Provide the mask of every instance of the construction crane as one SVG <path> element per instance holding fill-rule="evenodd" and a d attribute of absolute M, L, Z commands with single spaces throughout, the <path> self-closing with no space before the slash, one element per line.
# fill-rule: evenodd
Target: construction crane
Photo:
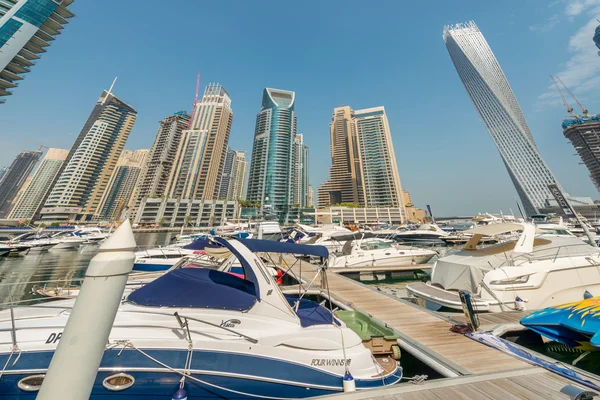
<path fill-rule="evenodd" d="M 588 115 L 588 110 L 584 108 L 584 107 L 576 98 L 570 90 L 564 83 L 561 79 L 561 78 L 557 76 L 557 78 L 559 81 L 561 83 L 571 96 L 576 102 L 578 104 L 582 111 L 582 114 L 586 116 Z"/>
<path fill-rule="evenodd" d="M 550 76 L 555 86 L 559 93 L 564 105 L 566 108 L 568 113 L 572 115 L 573 117 L 577 118 L 576 114 L 573 112 L 573 108 L 568 104 L 561 90 L 553 76 L 553 75 L 550 74 Z"/>

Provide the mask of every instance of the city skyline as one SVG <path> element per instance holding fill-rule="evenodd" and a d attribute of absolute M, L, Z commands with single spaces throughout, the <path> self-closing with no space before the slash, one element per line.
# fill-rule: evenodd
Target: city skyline
<path fill-rule="evenodd" d="M 430 83 L 441 83 L 434 96 L 420 75 L 411 73 L 411 63 L 399 70 L 396 78 L 390 79 L 388 70 L 358 59 L 348 70 L 334 68 L 336 76 L 332 75 L 333 60 L 341 50 L 331 49 L 321 77 L 315 73 L 316 61 L 307 58 L 278 72 L 266 63 L 263 73 L 247 79 L 257 68 L 244 71 L 221 68 L 219 72 L 193 57 L 178 69 L 178 77 L 145 98 L 134 89 L 144 80 L 146 72 L 142 71 L 133 79 L 123 67 L 98 77 L 86 73 L 84 82 L 80 73 L 71 71 L 67 80 L 57 69 L 69 46 L 78 41 L 74 36 L 87 29 L 81 21 L 93 25 L 86 13 L 101 12 L 100 8 L 75 2 L 72 11 L 78 16 L 69 21 L 69 26 L 15 93 L 3 107 L 11 112 L 2 118 L 12 137 L 4 138 L 0 156 L 3 166 L 20 150 L 35 147 L 36 143 L 66 148 L 71 145 L 65 139 L 73 136 L 72 119 L 81 127 L 83 117 L 76 104 L 69 103 L 71 92 L 81 94 L 101 77 L 103 82 L 119 74 L 119 93 L 141 112 L 126 148 L 131 149 L 150 147 L 156 128 L 156 122 L 171 110 L 190 109 L 189 89 L 198 70 L 203 72 L 203 81 L 220 80 L 236 100 L 236 120 L 233 124 L 230 145 L 249 154 L 251 139 L 248 131 L 253 124 L 258 87 L 284 87 L 295 91 L 302 99 L 298 132 L 305 132 L 304 140 L 311 148 L 311 165 L 310 182 L 315 189 L 325 178 L 328 161 L 325 136 L 331 109 L 344 102 L 360 109 L 375 104 L 385 105 L 394 139 L 400 137 L 394 143 L 403 185 L 412 192 L 414 202 L 420 207 L 430 202 L 438 213 L 469 213 L 514 208 L 515 191 L 503 168 L 498 166 L 500 159 L 481 126 L 474 118 L 475 113 L 454 71 L 439 37 L 442 25 L 475 18 L 501 62 L 537 140 L 541 154 L 569 194 L 598 196 L 585 168 L 581 166 L 559 130 L 564 113 L 554 97 L 538 99 L 550 85 L 546 72 L 556 72 L 570 56 L 569 37 L 585 27 L 593 15 L 593 7 L 575 16 L 575 22 L 566 22 L 541 35 L 540 26 L 551 12 L 564 12 L 563 4 L 542 13 L 527 3 L 524 11 L 514 18 L 500 7 L 492 6 L 500 15 L 492 19 L 476 8 L 456 7 L 441 18 L 435 15 L 421 30 L 423 36 L 404 50 L 411 52 L 426 43 L 427 52 L 418 52 L 415 59 Z M 68 118 L 57 121 L 48 117 L 44 129 L 56 142 L 50 143 L 36 137 L 32 122 L 23 117 L 16 104 L 26 97 L 35 109 L 37 99 L 43 100 L 46 93 L 54 93 L 49 82 L 43 82 L 34 99 L 26 88 L 37 87 L 50 70 L 65 89 L 50 108 L 69 107 Z M 487 179 L 476 186 L 466 177 L 460 175 L 451 180 L 443 179 L 444 163 L 451 161 L 458 172 L 471 164 L 493 160 L 479 170 Z M 391 52 L 382 53 L 380 45 L 368 35 L 357 43 L 368 44 L 395 67 Z M 425 132 L 418 123 L 426 110 L 435 110 L 434 124 Z M 407 42 L 397 35 L 410 28 L 396 29 L 383 22 L 377 26 L 383 32 L 394 30 L 401 46 L 407 46 Z M 348 85 L 339 85 L 351 71 L 363 71 Z M 579 97 L 581 92 L 572 84 L 573 76 L 558 73 Z M 230 37 L 224 37 L 234 55 L 240 48 Z M 440 205 L 443 194 L 454 193 L 455 200 Z M 418 173 L 411 171 L 411 165 L 426 158 L 431 161 L 419 165 Z M 599 101 L 584 99 L 585 103 L 593 113 Z M 14 143 L 13 135 L 29 139 L 32 144 Z M 591 40 L 592 33 L 585 38 L 596 61 L 595 47 Z M 544 112 L 535 113 L 539 102 L 548 100 Z M 307 70 L 303 80 L 293 73 L 299 68 Z M 346 29 L 341 32 L 356 40 L 355 31 Z M 220 65 L 230 59 L 227 51 L 217 53 L 224 58 Z M 143 119 L 152 123 L 151 130 L 139 124 Z M 305 55 L 307 50 L 301 43 L 297 55 Z M 119 32 L 122 17 L 117 17 L 115 34 Z M 525 64 L 516 60 L 525 56 L 533 61 Z M 317 46 L 315 54 L 325 54 L 323 46 Z M 39 107 L 41 118 L 47 114 L 45 107 Z M 239 19 L 243 13 L 233 10 L 233 17 Z M 415 88 L 424 83 L 423 95 Z M 164 63 L 158 63 L 152 70 L 162 69 Z M 305 17 L 305 10 L 298 9 L 299 17 Z M 203 50 L 216 51 L 208 43 Z M 332 33 L 318 28 L 326 37 Z M 291 38 L 298 47 L 298 38 Z M 149 49 L 141 47 L 142 55 Z M 222 12 L 221 6 L 212 11 Z M 365 75 L 370 70 L 377 74 Z M 379 7 L 394 9 L 391 5 Z M 247 38 L 254 37 L 251 30 Z M 162 104 L 155 102 L 160 97 Z"/>

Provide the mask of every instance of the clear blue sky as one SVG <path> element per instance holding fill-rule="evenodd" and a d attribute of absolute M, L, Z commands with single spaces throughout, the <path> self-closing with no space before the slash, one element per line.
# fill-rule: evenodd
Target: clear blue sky
<path fill-rule="evenodd" d="M 310 149 L 310 181 L 315 189 L 326 178 L 330 161 L 328 128 L 333 108 L 343 103 L 356 109 L 383 105 L 387 109 L 403 187 L 410 191 L 417 206 L 431 205 L 437 215 L 469 215 L 479 212 L 515 211 L 516 194 L 494 145 L 474 109 L 458 77 L 441 38 L 443 26 L 473 19 L 478 24 L 496 55 L 522 107 L 542 155 L 566 190 L 573 195 L 600 197 L 571 145 L 564 139 L 560 124 L 566 113 L 550 88 L 549 73 L 561 75 L 591 112 L 600 112 L 600 61 L 591 38 L 600 12 L 600 0 L 566 0 L 550 2 L 536 0 L 433 2 L 312 0 L 294 1 L 197 1 L 113 0 L 91 1 L 76 0 L 71 9 L 77 14 L 0 110 L 0 165 L 8 165 L 20 150 L 36 148 L 36 144 L 69 149 L 101 92 L 118 76 L 115 94 L 138 110 L 138 118 L 127 144 L 127 149 L 150 148 L 160 119 L 176 111 L 191 108 L 197 71 L 202 71 L 202 86 L 210 82 L 221 82 L 231 94 L 234 117 L 229 146 L 246 152 L 250 158 L 255 120 L 264 86 L 296 91 L 298 127 Z"/>

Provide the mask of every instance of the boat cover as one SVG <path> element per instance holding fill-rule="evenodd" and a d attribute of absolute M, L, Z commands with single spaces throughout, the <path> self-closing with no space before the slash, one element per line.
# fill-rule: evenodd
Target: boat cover
<path fill-rule="evenodd" d="M 335 324 L 340 325 L 339 321 L 335 318 L 333 316 L 329 310 L 318 303 L 307 299 L 302 298 L 298 306 L 298 310 L 296 312 L 296 302 L 298 301 L 298 297 L 293 295 L 284 295 L 289 304 L 296 313 L 301 323 L 302 328 L 315 325 L 323 325 L 335 323 Z"/>
<path fill-rule="evenodd" d="M 593 297 L 588 299 L 547 308 L 536 311 L 521 319 L 520 323 L 530 329 L 553 340 L 560 342 L 566 345 L 584 350 L 594 350 L 594 348 L 600 348 L 600 297 Z"/>
<path fill-rule="evenodd" d="M 213 241 L 207 239 L 201 238 L 195 240 L 191 243 L 187 245 L 182 247 L 183 249 L 196 250 L 204 250 L 208 247 L 209 248 L 222 248 L 223 246 Z"/>
<path fill-rule="evenodd" d="M 182 307 L 219 309 L 244 311 L 250 309 L 257 299 L 256 289 L 253 283 L 228 273 L 210 269 L 200 268 L 185 268 L 171 271 L 131 293 L 127 299 L 131 302 L 142 306 L 161 307 Z"/>
<path fill-rule="evenodd" d="M 241 243 L 245 245 L 249 249 L 254 252 L 260 252 L 283 253 L 296 254 L 311 255 L 326 258 L 328 258 L 329 254 L 326 247 L 317 245 L 310 245 L 290 243 L 269 240 L 249 239 L 239 239 Z"/>
<path fill-rule="evenodd" d="M 339 234 L 333 234 L 329 237 L 333 240 L 340 242 L 372 238 L 378 237 L 375 233 L 368 231 L 364 232 L 355 232 L 345 233 L 343 232 Z"/>
<path fill-rule="evenodd" d="M 527 262 L 532 259 L 548 259 L 586 255 L 595 256 L 599 255 L 599 249 L 591 246 L 574 237 L 553 237 L 544 235 L 543 238 L 536 238 L 534 244 L 534 251 L 528 254 L 513 257 L 512 252 L 514 242 L 503 243 L 476 250 L 464 250 L 441 258 L 437 261 L 431 277 L 431 283 L 446 290 L 458 290 L 465 289 L 477 294 L 478 288 L 484 276 L 488 271 L 505 266 L 516 265 Z"/>

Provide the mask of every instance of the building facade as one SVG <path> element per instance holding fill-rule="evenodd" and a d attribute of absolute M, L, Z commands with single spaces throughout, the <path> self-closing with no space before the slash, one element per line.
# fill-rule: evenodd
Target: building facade
<path fill-rule="evenodd" d="M 365 206 L 364 185 L 362 175 L 358 136 L 354 116 L 354 110 L 348 106 L 342 106 L 334 109 L 330 129 L 330 143 L 331 165 L 329 171 L 329 178 L 317 189 L 318 206 L 336 205 L 342 203 L 352 203 Z"/>
<path fill-rule="evenodd" d="M 475 23 L 471 22 L 445 27 L 443 33 L 443 39 L 461 80 L 479 115 L 495 143 L 523 205 L 527 215 L 537 214 L 548 198 L 552 198 L 548 185 L 557 183 L 552 173 L 541 157 L 517 100 L 493 52 Z"/>
<path fill-rule="evenodd" d="M 375 208 L 357 207 L 330 206 L 318 207 L 315 212 L 318 223 L 326 224 L 339 223 L 349 223 L 375 225 L 381 224 L 400 225 L 405 222 L 405 212 L 404 208 L 398 207 L 379 207 Z"/>
<path fill-rule="evenodd" d="M 233 171 L 236 155 L 236 151 L 232 150 L 228 148 L 226 155 L 225 160 L 224 166 L 221 178 L 220 188 L 218 198 L 221 199 L 228 199 L 230 194 L 230 190 L 233 185 Z"/>
<path fill-rule="evenodd" d="M 224 87 L 218 84 L 210 84 L 206 87 L 202 100 L 195 104 L 192 114 L 189 129 L 184 130 L 176 152 L 175 159 L 167 186 L 167 196 L 174 198 L 213 200 L 219 197 L 221 177 L 225 163 L 229 138 L 233 117 L 230 97 Z"/>
<path fill-rule="evenodd" d="M 242 200 L 244 197 L 244 191 L 246 180 L 247 173 L 248 169 L 248 163 L 245 159 L 245 152 L 241 151 L 236 151 L 234 163 L 232 171 L 232 184 L 228 191 L 228 199 L 235 200 Z"/>
<path fill-rule="evenodd" d="M 14 203 L 14 206 L 7 217 L 10 219 L 24 219 L 31 220 L 42 205 L 42 202 L 51 188 L 51 184 L 55 179 L 61 168 L 68 154 L 69 150 L 50 148 L 47 152 L 27 184 L 20 193 Z"/>
<path fill-rule="evenodd" d="M 590 178 L 600 192 L 600 115 L 586 115 L 573 119 L 563 121 L 563 134 L 570 142 L 574 146 L 582 161 L 586 166 L 590 174 Z"/>
<path fill-rule="evenodd" d="M 286 222 L 287 214 L 293 199 L 293 185 L 295 173 L 293 162 L 293 150 L 296 134 L 295 93 L 291 91 L 268 88 L 264 88 L 261 109 L 257 115 L 247 194 L 247 200 L 260 204 L 271 213 L 276 215 L 281 222 Z"/>
<path fill-rule="evenodd" d="M 190 119 L 189 115 L 184 111 L 179 111 L 173 115 L 165 118 L 159 122 L 159 127 L 154 141 L 147 158 L 147 161 L 140 174 L 139 183 L 136 187 L 133 197 L 133 203 L 131 208 L 133 219 L 144 197 L 157 197 L 164 196 L 167 190 L 167 186 L 173 167 L 183 131 L 189 127 Z"/>
<path fill-rule="evenodd" d="M 228 221 L 237 219 L 240 207 L 238 202 L 234 200 L 214 200 L 162 198 L 145 198 L 141 205 L 140 212 L 137 213 L 135 223 L 144 226 L 165 226 L 172 227 L 185 225 L 202 227 L 217 226 L 223 225 Z"/>
<path fill-rule="evenodd" d="M 295 206 L 306 207 L 308 203 L 308 193 L 309 179 L 308 175 L 309 161 L 309 148 L 304 143 L 302 134 L 297 134 L 294 139 L 292 164 L 293 170 L 292 193 L 291 204 Z"/>
<path fill-rule="evenodd" d="M 13 206 L 13 202 L 29 176 L 35 165 L 43 153 L 40 151 L 24 151 L 19 153 L 9 168 L 0 181 L 0 218 L 6 218 Z"/>
<path fill-rule="evenodd" d="M 137 117 L 137 112 L 133 108 L 116 97 L 109 90 L 102 93 L 84 127 L 67 158 L 66 164 L 50 193 L 41 212 L 41 220 L 72 220 L 75 214 L 76 220 L 85 221 L 91 220 L 99 215 L 101 202 L 127 139 Z"/>
<path fill-rule="evenodd" d="M 98 213 L 95 219 L 100 220 L 112 221 L 121 220 L 124 212 L 130 209 L 133 205 L 135 201 L 132 197 L 135 189 L 147 160 L 149 149 L 142 149 L 137 151 L 123 150 L 112 175 L 106 191 L 101 201 Z"/>
<path fill-rule="evenodd" d="M 4 97 L 12 94 L 11 92 L 23 78 L 23 74 L 28 73 L 42 53 L 46 52 L 50 44 L 74 15 L 68 8 L 74 0 L 7 0 L 0 3 L 0 103 L 5 103 Z"/>

